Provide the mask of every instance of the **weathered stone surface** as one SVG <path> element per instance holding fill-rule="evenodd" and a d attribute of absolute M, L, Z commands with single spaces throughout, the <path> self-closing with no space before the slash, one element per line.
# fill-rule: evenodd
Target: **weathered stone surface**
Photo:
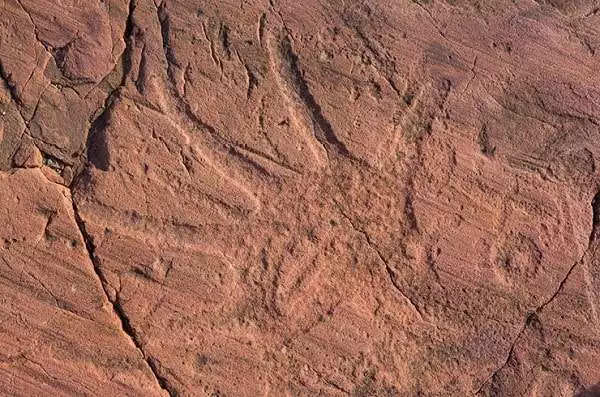
<path fill-rule="evenodd" d="M 28 137 L 24 137 L 17 151 L 13 157 L 14 166 L 20 168 L 39 168 L 43 166 L 44 160 L 42 154 L 33 141 L 33 140 Z"/>
<path fill-rule="evenodd" d="M 19 145 L 20 141 L 23 136 L 25 129 L 25 124 L 16 105 L 12 100 L 8 87 L 4 84 L 0 84 L 0 170 L 10 170 L 12 163 L 12 158 Z"/>
<path fill-rule="evenodd" d="M 18 294 L 38 297 L 19 306 L 25 320 L 38 324 L 46 317 L 35 310 L 76 313 L 54 325 L 64 334 L 35 337 L 41 347 L 34 361 L 26 354 L 22 364 L 40 363 L 55 382 L 46 390 L 64 394 L 95 394 L 245 396 L 586 396 L 600 380 L 600 324 L 598 319 L 600 184 L 596 163 L 600 152 L 599 31 L 600 13 L 594 1 L 456 1 L 204 2 L 177 0 L 56 4 L 10 0 L 0 10 L 6 18 L 0 57 L 8 89 L 5 103 L 14 116 L 4 124 L 11 138 L 0 150 L 7 166 L 42 168 L 4 172 L 7 199 L 3 201 L 7 239 L 18 241 L 21 268 L 29 266 L 54 299 L 43 304 L 35 284 L 16 280 L 12 247 L 0 252 L 8 267 L 2 271 L 8 303 L 16 305 Z M 27 394 L 42 381 L 30 367 L 10 367 L 14 393 Z M 44 219 L 58 222 L 57 213 L 72 237 L 34 240 Z M 7 326 L 0 339 L 23 352 L 30 340 L 13 341 L 16 326 Z M 78 289 L 69 289 L 74 276 L 64 275 L 65 267 L 79 269 Z M 85 386 L 69 383 L 74 374 L 93 373 Z M 48 256 L 44 274 L 34 272 L 38 254 Z M 81 316 L 103 326 L 79 332 Z M 38 217 L 27 206 L 45 208 L 53 208 Z M 43 160 L 31 160 L 34 144 Z"/>
<path fill-rule="evenodd" d="M 1 325 L 0 388 L 3 395 L 110 395 L 114 394 L 161 395 L 160 389 L 141 354 L 121 328 L 120 321 L 113 310 L 94 271 L 74 216 L 70 192 L 64 187 L 49 182 L 38 169 L 5 173 L 0 178 L 0 190 L 3 209 L 0 213 L 0 221 L 3 226 L 0 230 L 0 262 L 2 303 L 0 307 Z"/>

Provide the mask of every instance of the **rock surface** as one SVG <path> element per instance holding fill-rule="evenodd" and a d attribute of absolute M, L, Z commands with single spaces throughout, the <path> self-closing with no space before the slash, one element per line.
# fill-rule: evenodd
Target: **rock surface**
<path fill-rule="evenodd" d="M 6 0 L 0 3 L 0 258 L 0 371 L 0 389 L 5 395 L 331 396 L 588 396 L 598 392 L 600 352 L 600 177 L 596 163 L 600 153 L 600 4 L 592 0 L 560 1 L 507 0 L 293 1 L 94 0 L 86 1 Z"/>

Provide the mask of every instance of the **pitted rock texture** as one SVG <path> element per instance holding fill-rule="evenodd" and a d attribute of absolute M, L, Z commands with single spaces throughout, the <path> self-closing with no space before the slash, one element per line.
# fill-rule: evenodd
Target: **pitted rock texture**
<path fill-rule="evenodd" d="M 222 1 L 164 0 L 62 1 L 6 0 L 0 3 L 0 145 L 1 323 L 0 389 L 5 395 L 338 396 L 588 396 L 598 392 L 600 354 L 600 176 L 596 165 L 600 150 L 600 5 L 597 1 L 469 0 Z"/>

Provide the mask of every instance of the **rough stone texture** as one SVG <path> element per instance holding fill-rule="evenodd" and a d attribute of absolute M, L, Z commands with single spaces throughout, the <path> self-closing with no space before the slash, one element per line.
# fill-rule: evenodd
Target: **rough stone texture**
<path fill-rule="evenodd" d="M 70 2 L 7 0 L 0 2 L 0 71 L 4 81 L 0 94 L 0 212 L 4 245 L 0 250 L 2 388 L 9 395 L 334 396 L 588 396 L 598 394 L 600 350 L 598 299 L 600 284 L 600 180 L 596 164 L 600 151 L 599 4 L 595 1 L 470 0 L 232 1 L 150 0 Z"/>
<path fill-rule="evenodd" d="M 95 274 L 74 216 L 71 195 L 67 188 L 50 182 L 38 170 L 19 170 L 1 175 L 0 188 L 3 207 L 0 213 L 2 250 L 0 269 L 1 322 L 0 389 L 7 396 L 57 395 L 161 395 L 161 391 L 145 361 L 121 326 L 110 305 Z"/>

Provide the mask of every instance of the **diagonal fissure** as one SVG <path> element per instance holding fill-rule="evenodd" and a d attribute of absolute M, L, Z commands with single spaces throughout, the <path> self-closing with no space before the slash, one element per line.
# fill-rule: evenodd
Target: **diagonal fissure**
<path fill-rule="evenodd" d="M 592 209 L 592 228 L 590 232 L 589 240 L 587 248 L 583 253 L 580 259 L 573 263 L 555 290 L 553 294 L 532 312 L 528 315 L 523 325 L 512 342 L 505 360 L 497 369 L 493 371 L 477 389 L 474 393 L 475 395 L 481 392 L 485 386 L 495 378 L 508 364 L 514 354 L 515 347 L 526 330 L 536 319 L 539 314 L 558 296 L 571 276 L 577 266 L 584 263 L 589 252 L 600 236 L 600 191 L 594 197 L 591 203 Z"/>
<path fill-rule="evenodd" d="M 418 316 L 420 320 L 423 320 L 423 313 L 419 307 L 403 290 L 399 283 L 397 274 L 382 253 L 376 244 L 372 240 L 368 233 L 362 228 L 356 225 L 352 219 L 343 209 L 340 203 L 334 200 L 336 206 L 342 217 L 346 219 L 352 228 L 357 232 L 363 236 L 367 244 L 374 252 L 383 264 L 384 264 L 387 275 L 392 285 L 399 294 L 404 298 L 407 303 Z"/>
<path fill-rule="evenodd" d="M 74 199 L 72 198 L 74 217 L 80 233 L 83 239 L 90 260 L 93 266 L 94 271 L 100 282 L 106 298 L 112 305 L 113 311 L 119 320 L 122 330 L 129 338 L 141 354 L 161 389 L 165 391 L 172 397 L 179 395 L 168 379 L 161 375 L 156 361 L 145 351 L 138 335 L 122 305 L 118 293 L 115 299 L 111 299 L 107 289 L 108 283 L 95 252 L 96 248 L 91 235 L 87 232 L 85 223 L 81 217 L 77 206 Z"/>
<path fill-rule="evenodd" d="M 129 4 L 127 21 L 124 36 L 126 47 L 122 55 L 123 73 L 119 86 L 111 91 L 106 97 L 102 110 L 94 120 L 92 120 L 87 142 L 87 150 L 82 161 L 85 165 L 74 180 L 71 189 L 71 195 L 74 218 L 85 245 L 86 250 L 96 275 L 100 282 L 106 299 L 111 303 L 113 311 L 119 321 L 122 330 L 140 353 L 160 388 L 173 397 L 177 396 L 178 392 L 166 377 L 162 376 L 158 361 L 152 357 L 145 351 L 144 346 L 136 330 L 133 326 L 122 304 L 119 293 L 112 299 L 108 291 L 109 283 L 102 269 L 100 261 L 96 254 L 96 247 L 92 235 L 87 231 L 85 222 L 81 216 L 73 194 L 73 187 L 78 185 L 78 181 L 84 168 L 93 165 L 100 169 L 108 168 L 108 152 L 106 147 L 101 143 L 105 143 L 104 133 L 109 123 L 110 117 L 123 87 L 126 85 L 128 77 L 131 72 L 132 54 L 135 37 L 135 25 L 133 17 L 136 5 L 135 0 L 130 0 Z"/>

